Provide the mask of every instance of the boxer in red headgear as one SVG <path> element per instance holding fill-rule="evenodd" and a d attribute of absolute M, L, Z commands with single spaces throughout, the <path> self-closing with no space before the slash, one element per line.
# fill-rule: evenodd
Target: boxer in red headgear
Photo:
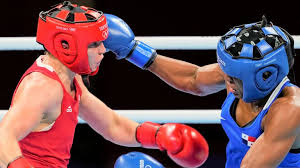
<path fill-rule="evenodd" d="M 102 12 L 88 7 L 75 5 L 69 2 L 65 2 L 45 12 L 41 12 L 39 16 L 37 34 L 37 42 L 43 45 L 46 51 L 46 55 L 41 55 L 25 73 L 22 77 L 15 91 L 9 111 L 0 123 L 0 167 L 7 167 L 11 168 L 22 167 L 67 167 L 68 162 L 78 115 L 91 122 L 93 115 L 100 115 L 94 112 L 107 107 L 100 102 L 91 95 L 82 83 L 81 75 L 93 75 L 97 73 L 99 65 L 103 57 L 105 50 L 102 41 L 106 39 L 108 32 L 106 18 Z M 91 110 L 88 106 L 90 99 L 96 99 L 90 102 L 91 106 L 95 104 L 102 107 Z"/>
<path fill-rule="evenodd" d="M 208 155 L 208 146 L 201 134 L 191 127 L 181 124 L 167 124 L 163 125 L 147 122 L 140 124 L 119 115 L 88 91 L 84 84 L 80 75 L 95 75 L 106 50 L 102 41 L 106 39 L 108 33 L 106 19 L 102 12 L 83 6 L 78 6 L 69 2 L 65 2 L 48 11 L 40 13 L 37 35 L 37 41 L 43 45 L 47 51 L 45 55 L 41 55 L 25 73 L 22 77 L 15 91 L 10 108 L 0 123 L 0 167 L 17 168 L 43 167 L 52 168 L 66 168 L 70 158 L 70 151 L 72 144 L 78 115 L 87 122 L 92 128 L 106 139 L 119 145 L 136 147 L 141 146 L 148 148 L 154 148 L 168 151 L 168 155 L 177 163 L 185 167 L 197 167 L 205 161 Z"/>
<path fill-rule="evenodd" d="M 90 68 L 87 52 L 88 45 L 94 42 L 103 41 L 107 38 L 108 34 L 108 28 L 105 17 L 102 12 L 97 11 L 94 9 L 83 6 L 79 7 L 70 5 L 66 5 L 67 3 L 61 4 L 50 10 L 45 12 L 41 12 L 38 23 L 37 36 L 37 42 L 43 45 L 46 50 L 50 52 L 54 56 L 60 60 L 63 64 L 74 72 L 80 74 L 96 74 L 98 70 L 94 71 Z M 63 48 L 62 42 L 68 43 L 68 48 Z"/>

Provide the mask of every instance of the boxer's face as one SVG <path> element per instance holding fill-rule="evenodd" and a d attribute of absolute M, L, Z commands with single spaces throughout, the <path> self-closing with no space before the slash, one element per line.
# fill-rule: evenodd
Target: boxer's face
<path fill-rule="evenodd" d="M 243 96 L 243 84 L 241 80 L 237 78 L 226 75 L 225 74 L 225 79 L 226 83 L 229 88 L 230 92 L 232 92 L 235 96 L 236 98 L 240 98 L 240 100 Z"/>
<path fill-rule="evenodd" d="M 97 41 L 99 42 L 94 42 L 90 44 L 89 43 L 88 50 L 89 63 L 91 70 L 91 71 L 95 71 L 99 66 L 101 62 L 104 57 L 104 55 L 103 55 L 106 51 L 106 50 L 102 41 Z"/>

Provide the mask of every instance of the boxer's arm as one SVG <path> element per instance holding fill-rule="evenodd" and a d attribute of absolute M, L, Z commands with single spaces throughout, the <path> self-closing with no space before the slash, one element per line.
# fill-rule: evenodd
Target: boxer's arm
<path fill-rule="evenodd" d="M 197 95 L 202 96 L 214 93 L 226 88 L 225 87 L 224 80 L 222 71 L 217 64 L 213 64 L 201 67 L 182 61 L 165 57 L 158 55 L 155 49 L 140 41 L 136 40 L 134 34 L 129 26 L 120 18 L 114 15 L 106 14 L 109 30 L 109 36 L 104 42 L 105 47 L 109 50 L 115 53 L 117 59 L 121 59 L 125 58 L 130 62 L 142 69 L 148 69 L 159 77 L 171 86 L 181 91 Z"/>
<path fill-rule="evenodd" d="M 106 139 L 117 144 L 124 146 L 132 146 L 130 147 L 138 146 L 142 146 L 136 141 L 135 134 L 136 128 L 139 124 L 135 122 L 117 114 L 117 113 L 107 106 L 100 100 L 88 91 L 82 82 L 81 78 L 80 76 L 76 76 L 80 85 L 82 92 L 81 100 L 79 110 L 79 116 L 89 124 L 96 132 L 100 134 Z"/>
<path fill-rule="evenodd" d="M 173 87 L 184 92 L 190 93 L 195 95 L 204 96 L 210 94 L 215 93 L 221 90 L 225 89 L 224 75 L 217 63 L 204 66 L 201 67 L 187 62 L 178 60 L 171 58 L 165 57 L 161 55 L 157 55 L 156 59 L 148 69 L 150 71 L 156 75 L 168 84 Z"/>
<path fill-rule="evenodd" d="M 280 164 L 287 154 L 295 141 L 296 136 L 300 134 L 300 108 L 292 105 L 294 101 L 290 101 L 288 100 L 282 103 L 275 102 L 271 107 L 263 123 L 264 132 L 255 142 L 251 147 L 245 156 L 241 164 L 241 168 L 250 168 L 254 167 L 275 168 Z"/>
<path fill-rule="evenodd" d="M 56 102 L 59 95 L 59 91 L 63 91 L 58 89 L 55 84 L 59 84 L 52 80 L 43 80 L 46 78 L 41 76 L 41 74 L 32 73 L 23 79 L 16 93 L 13 101 L 13 105 L 5 115 L 0 123 L 0 160 L 1 164 L 7 166 L 7 164 L 11 162 L 17 158 L 22 155 L 21 151 L 19 147 L 18 141 L 22 139 L 34 129 L 39 123 L 43 116 L 43 113 L 52 105 Z M 60 89 L 62 88 L 59 86 Z"/>

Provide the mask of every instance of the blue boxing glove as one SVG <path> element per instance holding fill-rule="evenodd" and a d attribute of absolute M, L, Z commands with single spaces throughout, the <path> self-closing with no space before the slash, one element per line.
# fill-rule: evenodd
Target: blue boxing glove
<path fill-rule="evenodd" d="M 109 50 L 115 53 L 117 58 L 117 59 L 121 59 L 125 58 L 126 59 L 130 62 L 143 69 L 147 69 L 152 63 L 157 55 L 156 50 L 142 42 L 135 40 L 135 36 L 130 27 L 120 18 L 116 16 L 109 14 L 105 14 L 107 20 L 109 33 L 108 37 L 104 42 L 104 46 Z"/>
<path fill-rule="evenodd" d="M 164 168 L 164 166 L 150 156 L 140 152 L 131 152 L 120 156 L 117 160 L 114 166 L 114 168 Z"/>

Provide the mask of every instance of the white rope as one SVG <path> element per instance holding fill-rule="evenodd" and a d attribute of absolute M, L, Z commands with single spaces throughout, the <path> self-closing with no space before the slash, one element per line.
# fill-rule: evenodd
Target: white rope
<path fill-rule="evenodd" d="M 216 49 L 217 42 L 221 36 L 137 36 L 136 39 L 144 42 L 154 48 L 160 50 L 212 50 Z M 43 47 L 37 43 L 35 37 L 0 37 L 0 51 L 11 50 L 43 50 Z M 295 43 L 295 49 L 300 49 L 300 35 L 293 36 Z"/>
<path fill-rule="evenodd" d="M 136 39 L 141 41 L 147 44 L 156 49 L 167 50 L 211 50 L 216 49 L 217 43 L 220 38 L 220 36 L 152 36 L 147 37 L 143 36 L 144 37 L 136 37 Z"/>
<path fill-rule="evenodd" d="M 114 110 L 120 115 L 121 115 L 138 122 L 141 123 L 141 122 L 150 121 L 158 123 L 176 123 L 205 124 L 217 124 L 221 122 L 219 121 L 220 115 L 220 110 Z M 0 122 L 3 117 L 7 111 L 8 110 L 0 110 Z M 79 123 L 86 123 L 85 121 L 79 118 Z"/>

